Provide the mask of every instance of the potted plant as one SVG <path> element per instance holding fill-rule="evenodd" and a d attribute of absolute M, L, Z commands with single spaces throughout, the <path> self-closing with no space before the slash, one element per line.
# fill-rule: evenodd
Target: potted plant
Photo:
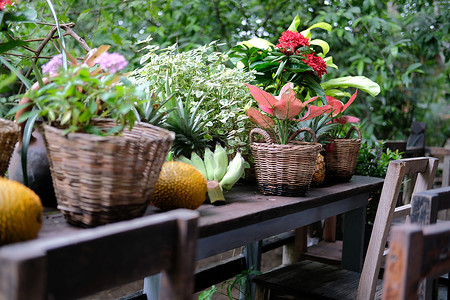
<path fill-rule="evenodd" d="M 358 118 L 351 116 L 343 115 L 343 113 L 353 102 L 357 95 L 357 90 L 344 105 L 342 101 L 330 96 L 326 96 L 329 109 L 313 121 L 308 123 L 313 129 L 318 136 L 318 140 L 324 145 L 324 150 L 326 176 L 327 183 L 338 182 L 345 182 L 350 180 L 353 175 L 356 166 L 358 154 L 361 144 L 361 132 L 357 127 L 348 125 L 360 122 Z M 351 138 L 352 133 L 356 133 L 358 138 Z M 301 124 L 304 126 L 307 124 Z"/>
<path fill-rule="evenodd" d="M 69 223 L 82 226 L 94 226 L 140 216 L 144 213 L 152 195 L 160 170 L 174 137 L 173 133 L 150 124 L 136 122 L 139 115 L 135 107 L 142 102 L 143 88 L 136 87 L 119 72 L 127 63 L 124 57 L 117 53 L 108 54 L 108 45 L 91 50 L 81 63 L 66 53 L 72 67 L 65 69 L 61 68 L 63 58 L 58 55 L 43 67 L 43 73 L 48 75 L 41 82 L 36 84 L 21 101 L 20 108 L 28 110 L 17 119 L 19 123 L 27 119 L 29 123 L 40 117 L 43 122 L 42 129 L 45 141 L 58 207 L 63 213 Z M 33 110 L 27 103 L 32 103 Z"/>
<path fill-rule="evenodd" d="M 316 110 L 310 107 L 305 115 L 299 119 L 295 119 L 305 110 L 310 100 L 303 102 L 297 98 L 292 83 L 288 83 L 282 88 L 279 96 L 274 96 L 255 86 L 247 84 L 250 92 L 258 103 L 260 108 L 266 115 L 251 106 L 247 111 L 249 119 L 260 127 L 253 129 L 250 133 L 250 144 L 255 161 L 256 176 L 259 189 L 262 193 L 271 195 L 300 196 L 305 194 L 309 188 L 318 154 L 322 147 L 317 141 L 314 132 L 308 128 L 300 128 L 294 131 L 296 122 L 308 120 L 330 109 L 328 105 Z M 308 143 L 294 140 L 303 131 L 309 132 L 314 142 Z M 263 142 L 256 140 L 257 133 L 263 136 Z"/>

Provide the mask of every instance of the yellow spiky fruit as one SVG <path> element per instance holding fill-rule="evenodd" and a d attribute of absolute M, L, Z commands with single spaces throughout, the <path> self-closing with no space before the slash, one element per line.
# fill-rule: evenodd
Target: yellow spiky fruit
<path fill-rule="evenodd" d="M 43 207 L 40 198 L 30 189 L 24 185 L 18 182 L 4 178 L 0 178 L 0 245 L 24 241 L 36 238 L 42 226 L 43 218 Z"/>
<path fill-rule="evenodd" d="M 155 206 L 163 210 L 169 210 L 179 208 L 196 209 L 206 200 L 207 190 L 207 181 L 200 171 L 197 170 L 194 166 L 178 161 L 170 161 L 164 163 L 161 170 L 155 189 L 151 203 Z"/>
<path fill-rule="evenodd" d="M 311 183 L 312 186 L 318 186 L 323 183 L 326 173 L 324 156 L 323 155 L 319 153 L 317 158 L 315 166 L 315 170 Z"/>

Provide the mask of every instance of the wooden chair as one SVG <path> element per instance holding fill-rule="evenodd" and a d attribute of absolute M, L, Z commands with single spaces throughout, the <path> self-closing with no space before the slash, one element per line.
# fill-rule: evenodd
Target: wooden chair
<path fill-rule="evenodd" d="M 419 284 L 421 279 L 436 277 L 450 271 L 450 222 L 447 221 L 425 226 L 421 228 L 418 224 L 405 224 L 401 226 L 395 226 L 392 230 L 392 239 L 389 246 L 390 251 L 387 258 L 385 276 L 383 287 L 383 300 L 414 300 L 419 299 Z"/>
<path fill-rule="evenodd" d="M 377 212 L 363 268 L 362 273 L 353 272 L 317 262 L 305 260 L 297 263 L 285 266 L 261 275 L 255 276 L 254 281 L 257 287 L 256 299 L 275 299 L 289 295 L 295 297 L 292 299 L 301 299 L 301 295 L 305 295 L 309 299 L 354 299 L 365 300 L 374 299 L 376 290 L 378 290 L 377 298 L 381 298 L 381 283 L 378 279 L 379 273 L 393 216 L 400 217 L 408 215 L 411 208 L 410 204 L 396 208 L 403 180 L 406 175 L 418 174 L 414 189 L 414 193 L 430 189 L 433 183 L 438 163 L 438 159 L 421 157 L 397 160 L 390 162 L 381 194 Z"/>
<path fill-rule="evenodd" d="M 197 233 L 198 212 L 182 209 L 143 217 L 89 229 L 83 229 L 72 234 L 49 238 L 42 238 L 0 247 L 0 299 L 75 299 L 131 282 L 162 271 L 159 299 L 176 299 L 183 300 L 192 299 Z"/>
<path fill-rule="evenodd" d="M 428 225 L 434 223 L 438 220 L 438 213 L 443 210 L 446 210 L 450 208 L 450 186 L 438 188 L 415 194 L 411 202 L 411 214 L 410 219 L 412 223 L 420 225 Z M 420 299 L 431 299 L 433 292 L 433 285 L 429 280 L 424 280 L 421 285 L 420 290 Z M 450 285 L 447 279 L 447 298 L 450 299 Z"/>

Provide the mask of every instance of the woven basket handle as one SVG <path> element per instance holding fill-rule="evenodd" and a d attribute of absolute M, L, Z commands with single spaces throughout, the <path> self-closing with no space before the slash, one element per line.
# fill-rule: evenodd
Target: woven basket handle
<path fill-rule="evenodd" d="M 355 131 L 356 131 L 358 135 L 358 139 L 361 139 L 362 138 L 360 130 L 357 127 L 353 126 L 352 126 L 348 132 L 345 138 L 348 139 L 349 139 L 352 132 Z"/>
<path fill-rule="evenodd" d="M 251 143 L 255 142 L 255 135 L 258 134 L 262 135 L 264 139 L 267 143 L 273 143 L 271 136 L 264 130 L 260 128 L 255 128 L 251 130 L 249 134 L 250 142 Z"/>
<path fill-rule="evenodd" d="M 287 141 L 287 143 L 288 143 L 294 140 L 297 135 L 305 131 L 309 133 L 313 139 L 314 143 L 317 143 L 317 138 L 314 132 L 311 128 L 307 127 L 304 127 L 300 128 L 292 134 L 289 137 Z"/>

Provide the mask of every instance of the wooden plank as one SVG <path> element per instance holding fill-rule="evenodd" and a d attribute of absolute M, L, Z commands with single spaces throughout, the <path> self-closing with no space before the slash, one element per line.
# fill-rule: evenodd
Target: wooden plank
<path fill-rule="evenodd" d="M 81 297 L 139 279 L 150 274 L 159 272 L 164 269 L 169 270 L 163 275 L 169 279 L 162 292 L 171 295 L 171 299 L 181 299 L 183 293 L 192 288 L 193 280 L 188 277 L 194 272 L 196 237 L 196 228 L 198 213 L 186 210 L 179 210 L 154 216 L 135 219 L 84 230 L 75 230 L 76 234 L 59 235 L 53 238 L 44 238 L 0 247 L 0 282 L 9 284 L 0 284 L 0 298 L 15 299 L 43 299 L 50 298 L 67 299 Z M 178 249 L 182 249 L 183 256 L 175 255 Z"/>
<path fill-rule="evenodd" d="M 392 235 L 393 237 L 390 246 L 390 252 L 388 256 L 383 289 L 383 300 L 405 299 L 412 300 L 419 299 L 419 281 L 424 278 L 429 277 L 436 277 L 450 271 L 450 222 L 442 222 L 435 224 L 426 226 L 422 229 L 416 224 L 406 224 L 393 228 Z"/>

